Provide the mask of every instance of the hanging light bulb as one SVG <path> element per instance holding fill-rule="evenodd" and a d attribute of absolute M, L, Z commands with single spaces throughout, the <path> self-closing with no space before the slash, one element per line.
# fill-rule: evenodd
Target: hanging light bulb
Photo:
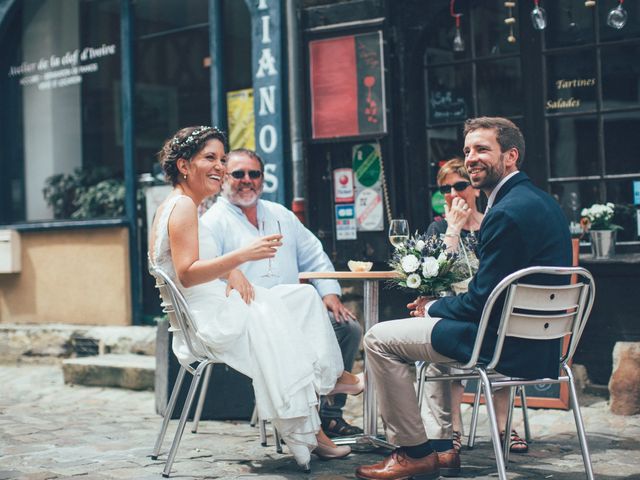
<path fill-rule="evenodd" d="M 460 17 L 456 15 L 456 30 L 455 35 L 453 41 L 453 50 L 456 52 L 463 52 L 465 49 L 465 44 L 461 34 L 460 25 Z"/>
<path fill-rule="evenodd" d="M 609 11 L 607 18 L 607 25 L 613 28 L 618 29 L 622 29 L 626 24 L 628 15 L 626 10 L 623 7 L 624 0 L 619 0 L 619 4 L 616 7 Z"/>
<path fill-rule="evenodd" d="M 461 13 L 455 13 L 455 0 L 450 0 L 450 14 L 455 20 L 455 29 L 456 27 L 455 35 L 453 41 L 453 51 L 457 52 L 461 52 L 465 50 L 465 44 L 461 32 L 460 23 Z"/>
<path fill-rule="evenodd" d="M 531 13 L 531 18 L 534 29 L 539 30 L 544 30 L 547 25 L 547 19 L 546 12 L 544 8 L 539 6 L 539 0 L 534 0 L 534 7 Z"/>

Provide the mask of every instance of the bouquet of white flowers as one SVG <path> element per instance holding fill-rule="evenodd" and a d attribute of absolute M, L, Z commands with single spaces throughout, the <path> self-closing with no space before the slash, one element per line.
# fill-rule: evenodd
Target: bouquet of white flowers
<path fill-rule="evenodd" d="M 465 281 L 475 273 L 469 263 L 468 248 L 462 253 L 448 251 L 443 239 L 438 236 L 416 235 L 410 236 L 407 240 L 397 247 L 390 261 L 390 267 L 400 275 L 391 281 L 396 286 L 411 289 L 428 296 L 437 296 L 444 292 L 448 292 L 452 290 L 454 284 Z"/>

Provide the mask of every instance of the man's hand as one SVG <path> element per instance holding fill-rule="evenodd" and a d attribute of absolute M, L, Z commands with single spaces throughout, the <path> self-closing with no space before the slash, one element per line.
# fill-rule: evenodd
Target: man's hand
<path fill-rule="evenodd" d="M 424 317 L 426 312 L 425 311 L 425 305 L 436 298 L 420 296 L 406 306 L 410 311 L 410 316 L 415 317 Z"/>
<path fill-rule="evenodd" d="M 339 298 L 336 294 L 329 294 L 324 296 L 322 300 L 328 311 L 332 313 L 337 323 L 341 323 L 356 320 L 356 316 L 348 309 L 343 305 Z"/>

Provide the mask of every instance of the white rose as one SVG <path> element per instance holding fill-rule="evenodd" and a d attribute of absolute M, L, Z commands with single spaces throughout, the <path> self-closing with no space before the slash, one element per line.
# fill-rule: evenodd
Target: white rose
<path fill-rule="evenodd" d="M 417 273 L 413 273 L 408 276 L 406 280 L 407 287 L 414 289 L 418 288 L 420 285 L 421 281 L 420 277 Z"/>
<path fill-rule="evenodd" d="M 439 269 L 439 264 L 437 259 L 433 257 L 428 257 L 424 260 L 423 267 L 423 276 L 426 278 L 437 277 Z"/>
<path fill-rule="evenodd" d="M 425 245 L 425 242 L 422 240 L 418 240 L 416 243 L 415 247 L 418 251 L 422 251 Z"/>
<path fill-rule="evenodd" d="M 441 252 L 437 259 L 437 262 L 440 264 L 444 263 L 447 259 L 447 255 L 444 251 L 442 252 Z"/>
<path fill-rule="evenodd" d="M 401 260 L 401 265 L 404 272 L 408 273 L 415 272 L 419 267 L 420 263 L 418 258 L 414 255 L 405 255 Z"/>

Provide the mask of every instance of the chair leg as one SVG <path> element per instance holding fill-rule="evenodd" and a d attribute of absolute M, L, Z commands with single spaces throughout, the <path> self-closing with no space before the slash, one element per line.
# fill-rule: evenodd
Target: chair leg
<path fill-rule="evenodd" d="M 485 395 L 485 399 L 489 418 L 491 436 L 493 444 L 499 479 L 502 480 L 507 480 L 505 465 L 495 411 L 492 395 L 492 386 L 489 378 L 486 372 L 482 369 L 478 369 Z"/>
<path fill-rule="evenodd" d="M 531 436 L 529 419 L 526 394 L 524 385 L 519 387 L 521 403 L 525 436 L 526 443 L 531 443 Z"/>
<path fill-rule="evenodd" d="M 563 367 L 569 379 L 570 402 L 573 413 L 582 453 L 583 460 L 588 480 L 593 480 L 594 476 L 587 440 L 583 421 L 577 396 L 577 392 L 575 386 L 573 374 L 569 366 L 565 364 Z"/>
<path fill-rule="evenodd" d="M 253 427 L 255 427 L 258 421 L 258 414 L 257 405 L 255 405 L 253 411 L 250 422 L 250 426 Z"/>
<path fill-rule="evenodd" d="M 276 445 L 276 449 L 277 453 L 281 454 L 283 453 L 282 444 L 281 440 L 280 435 L 277 429 L 274 424 L 273 428 L 274 432 L 274 438 Z"/>
<path fill-rule="evenodd" d="M 427 366 L 427 362 L 421 362 L 418 371 L 418 389 L 417 393 L 419 410 L 421 410 L 423 401 L 424 388 L 425 382 L 425 373 Z"/>
<path fill-rule="evenodd" d="M 262 447 L 266 447 L 267 445 L 266 423 L 266 420 L 259 419 L 260 437 Z"/>
<path fill-rule="evenodd" d="M 181 366 L 176 379 L 174 385 L 169 401 L 165 409 L 164 416 L 160 431 L 156 440 L 153 451 L 150 459 L 157 460 L 166 432 L 168 425 L 173 413 L 177 399 L 179 393 L 185 376 L 186 370 L 185 368 Z"/>
<path fill-rule="evenodd" d="M 204 369 L 211 363 L 209 362 L 203 362 L 198 366 L 193 375 L 193 377 L 182 411 L 179 422 L 168 456 L 164 469 L 162 473 L 163 477 L 169 477 L 172 465 L 174 461 L 187 421 L 199 382 Z"/>
<path fill-rule="evenodd" d="M 213 364 L 208 364 L 204 371 L 203 380 L 194 418 L 191 431 L 195 434 L 198 428 L 202 412 L 208 389 L 209 382 L 213 368 Z"/>
<path fill-rule="evenodd" d="M 507 415 L 505 429 L 505 435 L 503 445 L 503 449 L 505 464 L 505 466 L 508 466 L 510 451 L 510 440 L 512 425 L 513 415 L 513 411 L 515 400 L 515 392 L 516 386 L 511 386 L 513 387 L 509 387 L 509 403 L 507 411 Z"/>
<path fill-rule="evenodd" d="M 474 400 L 471 423 L 468 441 L 468 448 L 471 449 L 474 447 L 477 428 L 478 414 L 480 405 L 480 401 L 482 389 L 482 383 L 479 379 L 477 383 L 477 388 Z"/>

